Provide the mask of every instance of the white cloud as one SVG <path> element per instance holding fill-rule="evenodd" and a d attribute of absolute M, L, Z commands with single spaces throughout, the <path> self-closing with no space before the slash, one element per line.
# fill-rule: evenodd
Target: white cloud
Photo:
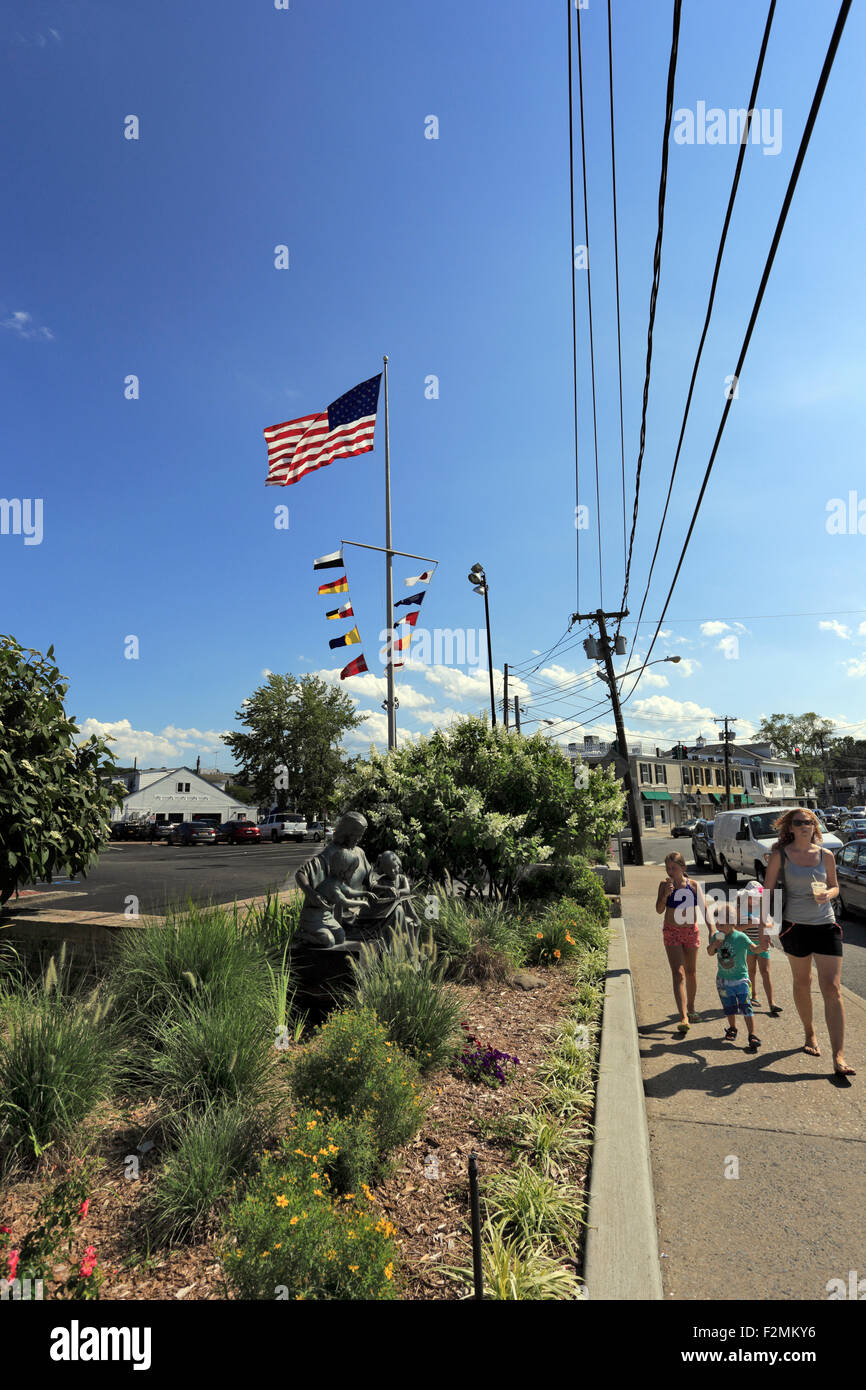
<path fill-rule="evenodd" d="M 387 682 L 385 677 L 369 672 L 351 678 L 350 685 L 340 681 L 340 668 L 318 670 L 312 673 L 328 683 L 344 690 L 357 702 L 358 697 L 385 699 L 387 692 Z M 435 704 L 433 697 L 424 694 L 397 678 L 396 689 L 401 708 L 407 709 L 431 706 Z"/>
<path fill-rule="evenodd" d="M 708 621 L 700 624 L 700 630 L 703 636 L 710 637 L 718 636 L 725 632 L 730 630 L 729 624 L 721 621 Z"/>
<path fill-rule="evenodd" d="M 185 764 L 194 754 L 208 752 L 224 752 L 227 765 L 231 762 L 229 751 L 220 739 L 220 731 L 211 730 L 183 729 L 170 725 L 157 732 L 133 729 L 129 720 L 103 721 L 88 717 L 78 725 L 81 739 L 96 735 L 109 741 L 113 752 L 121 764 L 131 763 L 136 756 L 140 767 Z"/>
<path fill-rule="evenodd" d="M 643 699 L 638 699 L 631 702 L 631 713 L 646 718 L 653 718 L 676 724 L 701 722 L 705 724 L 711 723 L 713 716 L 712 708 L 701 706 L 692 701 L 678 701 L 668 696 L 654 696 Z"/>
<path fill-rule="evenodd" d="M 851 636 L 850 629 L 836 620 L 821 620 L 818 625 L 820 630 L 832 632 L 836 635 L 845 640 L 849 640 Z"/>
<path fill-rule="evenodd" d="M 660 673 L 647 669 L 641 678 L 642 684 L 652 687 L 667 687 L 669 684 L 667 677 Z"/>
<path fill-rule="evenodd" d="M 739 640 L 738 635 L 731 634 L 720 639 L 716 645 L 716 649 L 721 651 L 728 659 L 737 659 L 739 656 Z"/>
<path fill-rule="evenodd" d="M 262 668 L 260 675 L 266 679 L 273 673 L 269 668 Z"/>
<path fill-rule="evenodd" d="M 413 663 L 407 663 L 413 670 L 423 674 L 426 680 L 442 689 L 453 698 L 489 701 L 489 674 L 487 668 L 477 668 L 469 672 L 464 672 L 452 667 L 441 665 L 426 666 Z M 502 688 L 503 680 L 502 673 L 494 669 L 494 689 L 498 691 Z"/>
<path fill-rule="evenodd" d="M 866 657 L 859 659 L 847 659 L 845 663 L 847 669 L 846 673 L 849 677 L 853 677 L 857 678 L 866 676 Z"/>
<path fill-rule="evenodd" d="M 862 621 L 858 626 L 857 632 L 859 636 L 866 636 L 866 621 Z"/>
<path fill-rule="evenodd" d="M 0 321 L 0 326 L 16 332 L 18 336 L 25 339 L 34 340 L 50 341 L 54 339 L 54 334 L 46 327 L 34 326 L 31 313 L 24 311 L 14 311 L 10 317 Z"/>
<path fill-rule="evenodd" d="M 675 667 L 678 674 L 685 677 L 690 677 L 701 666 L 700 662 L 694 659 L 683 658 Z"/>

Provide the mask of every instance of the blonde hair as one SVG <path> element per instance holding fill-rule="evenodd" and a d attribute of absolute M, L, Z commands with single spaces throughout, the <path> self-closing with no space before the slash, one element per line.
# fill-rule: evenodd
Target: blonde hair
<path fill-rule="evenodd" d="M 681 866 L 684 871 L 686 870 L 686 862 L 681 853 L 674 851 L 665 856 L 664 863 L 666 867 L 670 863 L 675 863 Z"/>

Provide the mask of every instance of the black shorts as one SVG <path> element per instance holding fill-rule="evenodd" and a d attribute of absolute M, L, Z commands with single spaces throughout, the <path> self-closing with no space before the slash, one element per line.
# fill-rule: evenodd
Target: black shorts
<path fill-rule="evenodd" d="M 786 953 L 795 957 L 804 958 L 814 953 L 829 956 L 843 957 L 842 939 L 842 930 L 839 924 L 814 925 L 793 923 L 783 920 L 780 944 Z"/>

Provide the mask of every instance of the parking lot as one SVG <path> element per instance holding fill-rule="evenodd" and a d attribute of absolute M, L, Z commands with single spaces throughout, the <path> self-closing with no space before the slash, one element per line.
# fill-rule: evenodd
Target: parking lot
<path fill-rule="evenodd" d="M 60 879 L 51 884 L 36 884 L 29 887 L 66 910 L 79 900 L 85 901 L 89 910 L 122 914 L 135 896 L 140 914 L 163 914 L 168 906 L 191 898 L 196 901 L 230 902 L 294 886 L 294 871 L 322 847 L 314 843 L 305 843 L 169 846 L 164 843 L 132 842 L 109 843 L 88 876 L 80 875 L 76 880 Z"/>

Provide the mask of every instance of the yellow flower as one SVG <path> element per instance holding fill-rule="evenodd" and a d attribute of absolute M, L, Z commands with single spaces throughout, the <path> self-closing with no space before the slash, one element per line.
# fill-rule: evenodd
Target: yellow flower
<path fill-rule="evenodd" d="M 324 1195 L 322 1190 L 320 1189 L 315 1189 L 314 1191 L 314 1195 L 318 1196 L 322 1196 Z"/>
<path fill-rule="evenodd" d="M 261 1258 L 265 1258 L 269 1255 L 269 1251 L 265 1250 L 267 1251 L 262 1252 L 261 1257 Z"/>
<path fill-rule="evenodd" d="M 358 1265 L 349 1265 L 348 1268 L 353 1273 L 358 1271 L 359 1267 Z"/>
<path fill-rule="evenodd" d="M 276 1244 L 275 1244 L 274 1248 L 276 1249 L 280 1249 L 281 1247 L 281 1242 Z"/>
<path fill-rule="evenodd" d="M 391 1280 L 393 1275 L 393 1263 L 389 1262 L 386 1266 L 384 1272 L 386 1279 Z"/>
<path fill-rule="evenodd" d="M 309 1131 L 315 1128 L 317 1124 L 316 1119 L 308 1122 L 307 1123 L 306 1127 Z"/>
<path fill-rule="evenodd" d="M 555 949 L 553 953 L 554 957 L 558 959 L 559 958 L 560 958 L 561 953 L 559 949 Z"/>
<path fill-rule="evenodd" d="M 276 1198 L 276 1202 L 277 1206 L 283 1208 L 289 1205 L 288 1199 L 282 1194 Z"/>
<path fill-rule="evenodd" d="M 334 1155 L 339 1152 L 339 1148 L 332 1143 L 330 1143 L 328 1147 L 328 1152 Z"/>
<path fill-rule="evenodd" d="M 290 1220 L 289 1225 L 293 1226 L 298 1223 L 299 1218 L 295 1214 Z"/>
<path fill-rule="evenodd" d="M 537 934 L 536 932 L 536 939 L 543 939 L 543 934 L 542 932 L 538 932 Z"/>

